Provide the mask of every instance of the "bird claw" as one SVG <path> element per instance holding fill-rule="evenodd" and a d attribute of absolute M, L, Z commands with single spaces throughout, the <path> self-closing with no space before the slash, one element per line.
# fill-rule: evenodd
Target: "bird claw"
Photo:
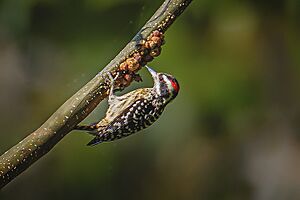
<path fill-rule="evenodd" d="M 117 74 L 114 79 L 111 73 L 112 72 L 107 72 L 107 74 L 111 83 L 115 83 L 113 82 L 116 81 L 119 76 L 119 75 L 118 71 Z"/>

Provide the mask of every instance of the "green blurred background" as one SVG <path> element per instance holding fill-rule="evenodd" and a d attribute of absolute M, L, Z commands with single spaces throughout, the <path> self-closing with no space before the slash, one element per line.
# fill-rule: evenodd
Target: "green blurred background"
<path fill-rule="evenodd" d="M 74 131 L 67 136 L 49 153 L 11 183 L 0 194 L 0 199 L 139 199 L 180 199 L 229 200 L 246 199 L 265 200 L 300 200 L 300 92 L 300 0 L 281 0 L 267 1 L 249 0 L 239 1 L 195 0 L 166 33 L 166 44 L 163 48 L 162 55 L 149 64 L 154 69 L 172 74 L 177 78 L 181 86 L 179 96 L 168 106 L 160 119 L 154 125 L 138 134 L 121 140 L 92 147 L 84 146 L 92 138 L 87 134 Z M 0 97 L 1 154 L 15 144 L 40 125 L 66 100 L 94 76 L 121 50 L 159 6 L 163 1 L 125 0 L 0 0 Z M 88 123 L 102 119 L 108 103 L 104 102 L 83 122 Z M 124 92 L 140 87 L 152 87 L 152 80 L 146 70 L 142 69 L 143 84 L 135 83 Z"/>

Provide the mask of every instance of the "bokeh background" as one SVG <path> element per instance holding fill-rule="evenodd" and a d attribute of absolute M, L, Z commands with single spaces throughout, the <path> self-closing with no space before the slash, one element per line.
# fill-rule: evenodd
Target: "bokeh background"
<path fill-rule="evenodd" d="M 176 76 L 181 86 L 180 94 L 166 109 L 162 117 L 154 125 L 138 134 L 121 140 L 92 147 L 84 146 L 92 138 L 87 134 L 74 131 L 67 136 L 49 153 L 11 183 L 0 194 L 0 199 L 118 199 L 163 199 L 248 200 L 296 200 L 300 199 L 300 68 L 300 2 L 296 0 L 280 0 L 268 1 L 246 0 L 242 1 L 232 0 L 225 1 L 195 0 L 166 33 L 166 42 L 161 55 L 150 64 L 155 70 L 167 72 Z M 42 124 L 60 105 L 94 76 L 99 71 L 121 50 L 159 6 L 163 1 L 126 0 L 0 0 L 0 128 L 0 153 L 4 152 Z M 102 118 L 108 105 L 104 101 L 84 122 L 89 123 Z M 152 87 L 152 79 L 144 69 L 140 71 L 145 82 L 132 84 L 125 92 L 140 87 Z"/>

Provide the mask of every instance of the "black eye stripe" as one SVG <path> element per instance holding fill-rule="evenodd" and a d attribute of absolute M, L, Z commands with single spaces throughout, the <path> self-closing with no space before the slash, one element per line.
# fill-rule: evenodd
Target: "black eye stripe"
<path fill-rule="evenodd" d="M 159 74 L 159 81 L 165 83 L 164 75 L 168 80 L 172 80 L 174 79 L 170 76 L 165 74 L 161 74 L 160 76 Z"/>
<path fill-rule="evenodd" d="M 160 75 L 159 77 L 159 81 L 163 81 L 163 75 Z"/>

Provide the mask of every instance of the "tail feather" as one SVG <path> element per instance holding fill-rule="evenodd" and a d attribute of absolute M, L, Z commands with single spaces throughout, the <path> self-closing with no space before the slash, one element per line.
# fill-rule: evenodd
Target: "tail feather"
<path fill-rule="evenodd" d="M 97 137 L 93 137 L 95 138 L 93 139 L 86 145 L 90 146 L 93 146 L 103 142 L 102 137 L 101 139 L 101 135 L 100 137 L 102 131 L 99 130 L 99 127 L 95 127 L 97 126 L 97 124 L 93 124 L 91 125 L 78 125 L 74 127 L 74 130 L 80 130 L 87 131 L 87 133 L 88 133 Z"/>
<path fill-rule="evenodd" d="M 87 145 L 88 146 L 93 146 L 103 142 L 101 138 L 98 136 L 95 137 L 95 138 L 90 141 Z"/>

